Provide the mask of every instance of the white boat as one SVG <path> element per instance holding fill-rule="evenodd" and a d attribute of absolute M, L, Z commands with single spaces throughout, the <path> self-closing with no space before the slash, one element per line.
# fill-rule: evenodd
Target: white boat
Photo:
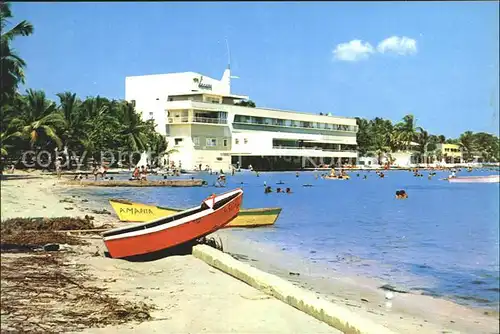
<path fill-rule="evenodd" d="M 496 174 L 498 175 L 478 176 L 457 177 L 452 178 L 448 178 L 449 183 L 500 183 L 500 175 Z"/>

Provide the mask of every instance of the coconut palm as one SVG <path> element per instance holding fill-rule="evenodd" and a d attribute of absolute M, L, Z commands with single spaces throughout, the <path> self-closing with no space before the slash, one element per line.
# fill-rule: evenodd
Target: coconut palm
<path fill-rule="evenodd" d="M 441 162 L 444 157 L 441 149 L 437 149 L 434 151 L 434 155 L 437 161 L 440 162 Z"/>
<path fill-rule="evenodd" d="M 15 131 L 13 132 L 8 133 L 6 132 L 0 133 L 0 147 L 1 145 L 0 151 L 0 155 L 3 156 L 7 156 L 8 154 L 8 149 L 14 145 L 9 145 L 10 140 L 16 138 L 21 138 L 23 134 L 19 131 Z"/>
<path fill-rule="evenodd" d="M 47 100 L 44 92 L 32 90 L 31 89 L 27 91 L 27 104 L 26 108 L 20 116 L 12 121 L 13 124 L 23 124 L 21 132 L 29 138 L 31 147 L 42 140 L 47 139 L 55 143 L 60 148 L 62 143 L 57 131 L 64 128 L 66 125 L 63 115 L 58 111 L 54 102 Z"/>
<path fill-rule="evenodd" d="M 396 124 L 395 128 L 399 141 L 401 142 L 404 149 L 408 149 L 411 147 L 411 143 L 415 140 L 416 134 L 416 120 L 412 114 L 404 115 L 402 122 Z"/>
<path fill-rule="evenodd" d="M 17 37 L 22 36 L 28 36 L 32 34 L 34 30 L 34 28 L 32 24 L 25 20 L 22 21 L 10 29 L 6 29 L 10 19 L 13 17 L 10 7 L 10 3 L 0 2 L 0 30 L 2 31 L 0 43 L 0 73 L 2 73 L 2 77 L 0 81 L 0 97 L 1 105 L 3 105 L 8 98 L 13 96 L 17 88 L 19 83 L 24 83 L 24 68 L 26 65 L 25 61 L 21 58 L 11 46 L 11 42 Z"/>
<path fill-rule="evenodd" d="M 366 155 L 372 145 L 371 125 L 369 121 L 365 119 L 361 118 L 356 118 L 358 127 L 358 130 L 356 135 L 359 154 L 362 156 Z"/>
<path fill-rule="evenodd" d="M 123 127 L 120 133 L 124 138 L 126 142 L 129 149 L 136 151 L 143 150 L 147 148 L 147 139 L 146 134 L 148 129 L 148 125 L 140 119 L 140 116 L 136 113 L 133 105 L 128 102 L 122 103 Z"/>
<path fill-rule="evenodd" d="M 430 138 L 431 140 L 429 133 L 426 131 L 421 127 L 417 127 L 417 131 L 418 131 L 416 138 L 416 142 L 417 142 L 419 146 L 418 150 L 420 157 L 422 157 L 425 161 L 423 162 L 427 162 L 428 148 L 429 142 L 430 144 Z"/>
<path fill-rule="evenodd" d="M 472 155 L 475 147 L 474 142 L 474 135 L 472 131 L 467 131 L 463 133 L 462 133 L 459 138 L 459 144 L 462 148 L 465 161 L 469 161 L 472 157 Z"/>
<path fill-rule="evenodd" d="M 86 137 L 83 117 L 81 107 L 82 106 L 81 101 L 77 98 L 75 93 L 67 92 L 62 93 L 57 94 L 60 100 L 59 109 L 63 115 L 66 122 L 66 127 L 62 136 L 62 139 L 66 147 L 74 149 L 78 146 L 82 146 L 82 140 Z"/>

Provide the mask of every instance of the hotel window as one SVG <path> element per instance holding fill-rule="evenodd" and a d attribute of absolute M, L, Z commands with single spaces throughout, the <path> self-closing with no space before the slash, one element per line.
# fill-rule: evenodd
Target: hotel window
<path fill-rule="evenodd" d="M 175 137 L 174 142 L 176 146 L 180 144 L 183 140 L 182 138 L 176 138 Z"/>
<path fill-rule="evenodd" d="M 235 144 L 238 145 L 239 143 L 239 139 L 235 139 Z"/>
<path fill-rule="evenodd" d="M 227 139 L 223 139 L 223 146 L 226 147 L 228 146 L 228 140 Z"/>
<path fill-rule="evenodd" d="M 195 146 L 199 146 L 200 144 L 200 138 L 198 137 L 193 137 L 192 140 L 193 138 L 193 143 Z"/>
<path fill-rule="evenodd" d="M 248 139 L 246 138 L 244 138 L 244 144 L 247 144 L 248 143 Z"/>
<path fill-rule="evenodd" d="M 207 138 L 206 141 L 206 146 L 213 147 L 217 146 L 217 142 L 216 138 Z"/>
<path fill-rule="evenodd" d="M 134 108 L 136 107 L 136 100 L 131 100 L 131 103 Z"/>
<path fill-rule="evenodd" d="M 149 112 L 150 119 L 151 118 L 153 118 L 153 112 Z"/>

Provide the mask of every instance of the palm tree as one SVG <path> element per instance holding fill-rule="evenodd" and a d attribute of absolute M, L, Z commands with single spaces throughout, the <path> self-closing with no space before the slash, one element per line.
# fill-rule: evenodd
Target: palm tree
<path fill-rule="evenodd" d="M 60 100 L 59 109 L 63 115 L 66 122 L 66 127 L 62 137 L 65 146 L 74 149 L 78 146 L 82 146 L 82 140 L 86 137 L 81 110 L 81 101 L 77 98 L 75 93 L 67 92 L 57 94 Z"/>
<path fill-rule="evenodd" d="M 146 134 L 148 129 L 148 125 L 140 119 L 140 117 L 135 111 L 134 106 L 130 103 L 125 101 L 122 105 L 123 119 L 123 128 L 120 133 L 125 138 L 128 148 L 137 151 L 146 149 L 147 145 L 147 141 Z"/>
<path fill-rule="evenodd" d="M 469 161 L 472 157 L 475 146 L 474 139 L 474 135 L 472 131 L 467 131 L 460 135 L 459 139 L 459 143 L 462 148 L 464 152 L 464 160 Z"/>
<path fill-rule="evenodd" d="M 419 145 L 419 149 L 418 149 L 420 156 L 424 158 L 426 160 L 423 162 L 427 163 L 427 147 L 430 142 L 430 137 L 428 132 L 426 131 L 421 127 L 417 127 L 417 131 L 418 131 L 416 138 Z"/>
<path fill-rule="evenodd" d="M 20 138 L 22 137 L 22 133 L 18 131 L 8 133 L 6 132 L 0 133 L 0 147 L 1 145 L 0 151 L 0 155 L 3 156 L 7 156 L 8 154 L 8 149 L 13 145 L 9 145 L 8 143 L 11 139 L 16 138 Z"/>
<path fill-rule="evenodd" d="M 437 161 L 440 162 L 441 162 L 443 158 L 443 154 L 441 149 L 437 149 L 434 151 L 434 155 Z"/>
<path fill-rule="evenodd" d="M 372 145 L 371 126 L 370 122 L 368 120 L 361 118 L 356 118 L 358 127 L 358 130 L 356 135 L 359 154 L 362 156 L 366 155 Z"/>
<path fill-rule="evenodd" d="M 398 138 L 402 144 L 404 149 L 408 149 L 411 147 L 411 143 L 415 140 L 416 134 L 416 120 L 412 114 L 404 115 L 402 122 L 396 124 L 395 129 L 398 135 Z"/>
<path fill-rule="evenodd" d="M 440 135 L 436 138 L 438 138 L 438 143 L 443 144 L 446 142 L 446 137 L 444 135 Z"/>
<path fill-rule="evenodd" d="M 82 104 L 80 112 L 81 121 L 85 130 L 85 136 L 83 136 L 82 144 L 87 152 L 87 157 L 95 159 L 97 153 L 105 149 L 118 147 L 117 134 L 120 128 L 120 121 L 115 109 L 116 102 L 111 103 L 106 99 L 99 96 L 95 97 L 88 97 Z"/>
<path fill-rule="evenodd" d="M 23 124 L 21 132 L 29 138 L 31 146 L 32 147 L 44 137 L 52 141 L 60 148 L 62 144 L 61 140 L 57 133 L 57 130 L 62 129 L 67 125 L 62 114 L 56 110 L 56 106 L 54 102 L 47 100 L 44 92 L 32 90 L 31 89 L 27 91 L 27 106 L 25 112 L 18 118 L 11 121 L 14 123 L 18 122 Z"/>
<path fill-rule="evenodd" d="M 24 68 L 26 65 L 25 61 L 21 58 L 11 46 L 11 42 L 18 36 L 28 36 L 32 34 L 34 30 L 34 28 L 32 24 L 25 20 L 22 21 L 9 30 L 6 29 L 9 19 L 13 17 L 10 8 L 10 3 L 0 2 L 0 30 L 2 31 L 0 45 L 0 73 L 2 73 L 2 77 L 0 81 L 0 96 L 1 106 L 7 100 L 14 95 L 19 83 L 24 83 Z"/>

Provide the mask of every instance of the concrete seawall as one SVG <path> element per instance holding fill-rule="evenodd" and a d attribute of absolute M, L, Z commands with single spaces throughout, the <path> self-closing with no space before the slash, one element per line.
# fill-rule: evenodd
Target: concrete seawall
<path fill-rule="evenodd" d="M 238 261 L 229 255 L 206 245 L 198 245 L 193 248 L 193 256 L 222 271 L 284 302 L 345 333 L 366 333 L 389 334 L 394 332 L 385 327 L 375 323 L 367 319 L 363 319 L 346 308 L 338 306 L 332 303 L 318 297 L 314 294 L 296 286 L 289 282 L 274 275 L 269 274 L 247 264 Z"/>

